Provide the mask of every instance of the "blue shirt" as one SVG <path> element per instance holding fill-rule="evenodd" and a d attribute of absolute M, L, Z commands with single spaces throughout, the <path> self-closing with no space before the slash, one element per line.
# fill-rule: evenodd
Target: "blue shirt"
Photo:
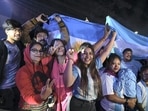
<path fill-rule="evenodd" d="M 139 69 L 140 71 L 141 66 L 142 66 L 140 62 L 132 59 L 131 61 L 127 62 L 126 62 L 122 60 L 121 63 L 121 68 L 128 68 L 132 70 L 136 77 L 137 77 L 138 73 Z"/>
<path fill-rule="evenodd" d="M 121 69 L 118 73 L 118 77 L 119 81 L 121 81 L 124 91 L 125 92 L 123 92 L 125 96 L 133 98 L 137 97 L 136 96 L 136 86 L 137 82 L 136 81 L 136 77 L 134 73 L 129 69 L 123 68 L 125 69 Z"/>
<path fill-rule="evenodd" d="M 7 48 L 8 52 L 8 54 L 6 62 L 4 69 L 4 74 L 5 76 L 3 81 L 1 85 L 0 84 L 0 89 L 2 89 L 11 88 L 15 86 L 15 77 L 16 73 L 18 70 L 20 66 L 20 64 L 21 56 L 20 51 L 16 44 L 11 44 L 8 42 L 4 42 Z"/>

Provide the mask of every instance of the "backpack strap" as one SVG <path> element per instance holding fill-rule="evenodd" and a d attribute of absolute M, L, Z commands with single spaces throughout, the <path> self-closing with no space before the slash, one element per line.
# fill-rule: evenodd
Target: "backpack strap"
<path fill-rule="evenodd" d="M 7 51 L 7 47 L 5 45 L 3 40 L 0 40 L 0 84 L 2 82 L 4 75 L 3 76 L 3 71 L 6 61 L 8 53 Z"/>

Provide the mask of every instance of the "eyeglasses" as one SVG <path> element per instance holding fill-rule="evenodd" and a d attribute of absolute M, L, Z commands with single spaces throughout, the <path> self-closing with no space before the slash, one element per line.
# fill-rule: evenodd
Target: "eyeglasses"
<path fill-rule="evenodd" d="M 31 49 L 31 53 L 32 52 L 37 54 L 38 53 L 42 54 L 43 52 L 43 50 Z"/>

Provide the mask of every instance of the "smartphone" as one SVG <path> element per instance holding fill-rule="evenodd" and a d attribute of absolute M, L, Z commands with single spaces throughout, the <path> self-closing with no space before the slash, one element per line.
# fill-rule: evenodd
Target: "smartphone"
<path fill-rule="evenodd" d="M 47 17 L 43 15 L 42 14 L 41 19 L 44 21 L 48 20 L 48 17 Z"/>

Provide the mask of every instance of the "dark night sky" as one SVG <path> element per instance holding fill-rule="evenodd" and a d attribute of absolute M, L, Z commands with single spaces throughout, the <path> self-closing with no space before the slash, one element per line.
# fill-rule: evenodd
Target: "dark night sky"
<path fill-rule="evenodd" d="M 41 13 L 44 13 L 50 15 L 54 13 L 58 13 L 69 16 L 84 20 L 85 20 L 86 17 L 92 22 L 103 24 L 105 23 L 105 18 L 108 14 L 110 16 L 126 27 L 133 31 L 138 31 L 140 35 L 141 34 L 145 36 L 148 36 L 148 30 L 147 32 L 148 26 L 148 12 L 147 14 L 148 6 L 148 0 L 1 0 L 0 3 L 0 26 L 4 20 L 11 17 L 15 19 L 20 21 L 22 23 L 29 19 L 38 15 Z"/>

